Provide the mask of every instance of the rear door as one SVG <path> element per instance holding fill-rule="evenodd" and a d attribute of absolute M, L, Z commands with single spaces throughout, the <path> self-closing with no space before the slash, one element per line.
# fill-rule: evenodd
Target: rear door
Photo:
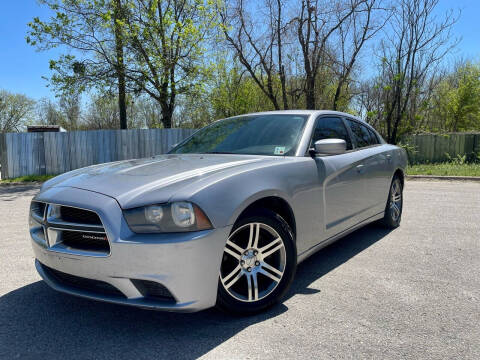
<path fill-rule="evenodd" d="M 376 133 L 365 124 L 359 121 L 349 118 L 345 118 L 346 123 L 352 137 L 356 152 L 361 160 L 361 172 L 363 180 L 364 195 L 360 196 L 364 203 L 363 207 L 364 211 L 364 219 L 375 215 L 383 211 L 387 202 L 390 171 L 388 164 L 392 161 L 388 157 L 387 153 L 382 151 L 382 145 Z"/>

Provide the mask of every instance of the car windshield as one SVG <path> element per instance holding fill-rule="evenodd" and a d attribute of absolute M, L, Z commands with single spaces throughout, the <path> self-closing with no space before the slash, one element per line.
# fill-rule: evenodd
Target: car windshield
<path fill-rule="evenodd" d="M 219 121 L 198 131 L 191 137 L 170 151 L 169 153 L 179 154 L 190 153 L 222 153 L 231 154 L 276 155 L 292 156 L 294 155 L 301 137 L 308 115 L 274 114 L 269 115 L 256 115 L 236 117 Z"/>

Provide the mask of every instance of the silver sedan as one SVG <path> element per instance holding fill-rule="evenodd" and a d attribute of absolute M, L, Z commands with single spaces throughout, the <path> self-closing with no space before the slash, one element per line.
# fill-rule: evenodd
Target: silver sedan
<path fill-rule="evenodd" d="M 399 226 L 402 214 L 404 173 L 407 162 L 404 150 L 386 143 L 370 125 L 348 114 L 329 111 L 276 111 L 238 116 L 218 121 L 200 130 L 164 155 L 97 165 L 72 171 L 47 181 L 31 204 L 29 225 L 38 273 L 52 288 L 69 294 L 110 302 L 171 311 L 198 311 L 215 305 L 226 311 L 245 314 L 261 311 L 281 300 L 294 278 L 297 264 L 323 247 L 358 228 L 374 221 L 380 221 L 391 229 Z"/>

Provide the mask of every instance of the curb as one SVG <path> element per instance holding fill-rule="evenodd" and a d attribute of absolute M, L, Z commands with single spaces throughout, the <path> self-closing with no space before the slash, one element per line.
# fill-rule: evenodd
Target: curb
<path fill-rule="evenodd" d="M 472 176 L 448 176 L 428 175 L 406 175 L 406 179 L 411 180 L 436 180 L 457 181 L 475 181 L 480 182 L 480 177 Z"/>

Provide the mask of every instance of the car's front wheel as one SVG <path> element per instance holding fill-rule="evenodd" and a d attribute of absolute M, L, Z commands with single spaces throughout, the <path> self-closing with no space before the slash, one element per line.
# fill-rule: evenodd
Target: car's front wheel
<path fill-rule="evenodd" d="M 291 230 L 285 221 L 279 216 L 271 211 L 262 209 L 238 221 L 226 242 L 222 259 L 218 289 L 217 306 L 225 311 L 238 314 L 251 314 L 261 311 L 278 302 L 287 291 L 293 279 L 296 268 L 296 251 Z"/>

